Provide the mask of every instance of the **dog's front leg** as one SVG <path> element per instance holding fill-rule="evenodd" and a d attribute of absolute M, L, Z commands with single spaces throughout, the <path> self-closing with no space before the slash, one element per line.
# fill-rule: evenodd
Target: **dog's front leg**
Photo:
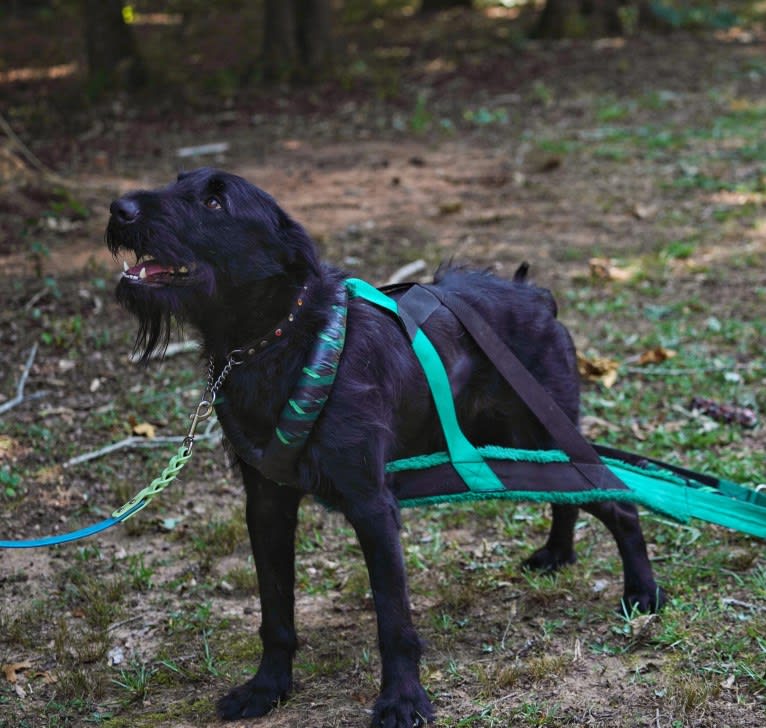
<path fill-rule="evenodd" d="M 231 691 L 218 702 L 218 712 L 223 719 L 263 716 L 290 692 L 292 685 L 292 663 L 297 643 L 294 621 L 295 535 L 298 508 L 302 494 L 294 489 L 277 485 L 265 479 L 254 468 L 241 464 L 247 495 L 247 524 L 257 572 L 262 614 L 260 633 L 263 645 L 263 655 L 257 673 L 252 679 Z"/>
<path fill-rule="evenodd" d="M 363 503 L 357 502 L 344 512 L 354 528 L 360 543 L 368 570 L 377 615 L 379 648 L 381 653 L 382 671 L 381 693 L 374 707 L 372 725 L 376 728 L 411 728 L 424 725 L 433 718 L 433 708 L 419 680 L 419 661 L 421 653 L 421 644 L 412 623 L 403 554 L 399 536 L 399 520 L 398 507 L 391 494 L 381 494 L 366 499 Z"/>

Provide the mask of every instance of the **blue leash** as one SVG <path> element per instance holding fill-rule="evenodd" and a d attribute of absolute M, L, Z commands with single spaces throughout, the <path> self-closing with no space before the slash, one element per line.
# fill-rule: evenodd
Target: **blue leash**
<path fill-rule="evenodd" d="M 103 531 L 127 519 L 145 506 L 146 502 L 142 500 L 119 517 L 112 517 L 87 527 L 60 535 L 42 537 L 38 539 L 20 540 L 0 540 L 0 548 L 26 548 L 49 547 L 82 539 Z"/>
<path fill-rule="evenodd" d="M 109 518 L 87 527 L 62 534 L 43 537 L 38 539 L 18 540 L 0 540 L 0 548 L 29 548 L 48 547 L 71 542 L 91 536 L 126 520 L 149 504 L 151 500 L 171 483 L 191 457 L 196 428 L 200 422 L 208 418 L 212 413 L 216 393 L 231 369 L 238 362 L 230 357 L 230 360 L 216 383 L 212 383 L 212 376 L 200 402 L 191 417 L 192 421 L 189 431 L 176 454 L 171 457 L 169 462 L 160 475 L 122 506 L 114 511 Z"/>

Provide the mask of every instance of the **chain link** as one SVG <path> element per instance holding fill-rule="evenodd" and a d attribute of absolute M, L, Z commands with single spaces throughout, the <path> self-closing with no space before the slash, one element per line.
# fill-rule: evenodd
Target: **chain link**
<path fill-rule="evenodd" d="M 209 360 L 207 386 L 205 394 L 209 395 L 210 402 L 214 403 L 217 394 L 226 379 L 233 368 L 242 364 L 244 360 L 242 357 L 243 351 L 239 349 L 234 349 L 228 354 L 227 361 L 217 379 L 215 379 L 215 361 L 212 354 Z"/>

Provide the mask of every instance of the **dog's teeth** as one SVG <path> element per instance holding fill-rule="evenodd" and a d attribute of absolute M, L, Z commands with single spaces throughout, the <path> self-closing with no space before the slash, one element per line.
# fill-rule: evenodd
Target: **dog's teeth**
<path fill-rule="evenodd" d="M 189 271 L 188 267 L 184 265 L 178 268 L 178 272 L 182 274 L 187 274 Z"/>
<path fill-rule="evenodd" d="M 147 278 L 147 275 L 145 267 L 142 267 L 139 273 L 139 278 L 143 280 Z"/>
<path fill-rule="evenodd" d="M 123 272 L 127 272 L 129 269 L 129 265 L 128 267 L 127 261 L 123 260 Z"/>

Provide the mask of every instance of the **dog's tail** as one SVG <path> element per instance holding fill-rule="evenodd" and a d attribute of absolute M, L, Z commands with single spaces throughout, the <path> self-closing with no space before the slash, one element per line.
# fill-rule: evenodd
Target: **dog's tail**
<path fill-rule="evenodd" d="M 530 266 L 529 262 L 523 261 L 519 266 L 515 272 L 513 278 L 513 282 L 520 283 L 526 282 L 527 277 Z"/>

